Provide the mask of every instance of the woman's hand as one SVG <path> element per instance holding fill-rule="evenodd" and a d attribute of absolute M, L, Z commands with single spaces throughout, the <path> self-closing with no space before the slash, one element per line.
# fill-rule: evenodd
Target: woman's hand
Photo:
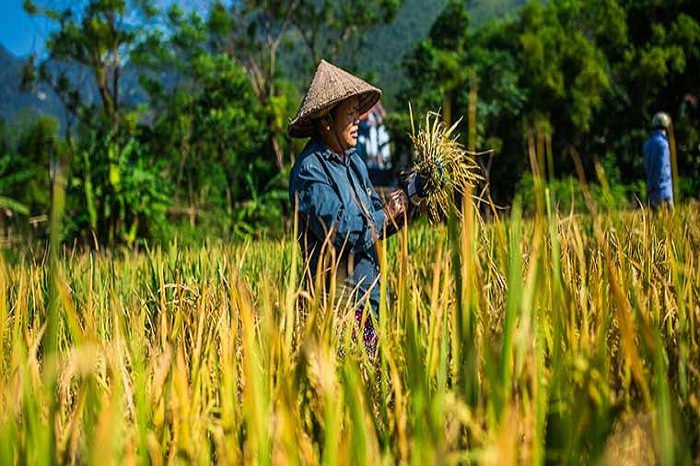
<path fill-rule="evenodd" d="M 435 160 L 434 164 L 429 165 L 430 170 L 417 170 L 414 168 L 408 175 L 406 179 L 406 193 L 412 204 L 416 205 L 420 204 L 421 200 L 428 195 L 444 186 L 445 182 L 443 171 L 442 164 Z"/>
<path fill-rule="evenodd" d="M 405 192 L 401 189 L 398 189 L 390 193 L 383 208 L 387 219 L 387 225 L 397 230 L 403 226 L 406 217 L 408 204 L 408 199 Z"/>

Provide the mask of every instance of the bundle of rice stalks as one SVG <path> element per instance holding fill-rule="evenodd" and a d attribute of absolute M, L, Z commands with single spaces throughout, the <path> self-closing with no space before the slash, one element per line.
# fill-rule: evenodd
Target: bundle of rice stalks
<path fill-rule="evenodd" d="M 452 134 L 461 120 L 456 121 L 449 129 L 442 119 L 440 114 L 436 112 L 428 112 L 425 121 L 425 125 L 416 133 L 413 121 L 413 113 L 409 105 L 412 132 L 409 136 L 413 144 L 415 157 L 413 171 L 420 177 L 425 193 L 418 207 L 418 211 L 427 213 L 430 223 L 435 222 L 446 216 L 455 202 L 455 193 L 463 195 L 483 177 L 478 173 L 479 167 L 474 157 L 491 151 L 476 153 L 467 151 L 457 140 L 457 135 Z M 459 207 L 455 205 L 458 216 L 461 211 Z"/>

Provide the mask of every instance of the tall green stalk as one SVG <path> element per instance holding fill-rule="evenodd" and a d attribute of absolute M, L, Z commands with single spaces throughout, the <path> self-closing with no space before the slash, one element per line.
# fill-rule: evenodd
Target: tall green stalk
<path fill-rule="evenodd" d="M 65 198 L 67 179 L 67 175 L 58 159 L 53 152 L 53 146 L 51 146 L 49 155 L 51 175 L 51 201 L 49 241 L 49 272 L 48 277 L 49 287 L 49 298 L 45 337 L 43 342 L 44 382 L 46 389 L 46 395 L 49 405 L 48 440 L 51 454 L 47 464 L 55 464 L 58 460 L 54 430 L 57 406 L 57 402 L 55 390 L 58 359 L 58 336 L 60 316 L 60 298 L 59 294 L 60 272 L 60 254 L 62 219 L 65 206 Z"/>

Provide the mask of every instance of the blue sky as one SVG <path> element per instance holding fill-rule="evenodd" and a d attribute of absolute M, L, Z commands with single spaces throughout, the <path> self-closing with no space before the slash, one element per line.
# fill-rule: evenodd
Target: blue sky
<path fill-rule="evenodd" d="M 13 54 L 20 57 L 24 57 L 33 52 L 42 52 L 44 44 L 48 36 L 48 25 L 46 20 L 42 18 L 32 17 L 26 14 L 22 8 L 23 0 L 0 0 L 0 43 Z"/>
<path fill-rule="evenodd" d="M 13 54 L 19 57 L 25 57 L 33 52 L 41 53 L 44 49 L 44 45 L 49 35 L 51 25 L 55 28 L 55 24 L 42 17 L 32 17 L 26 14 L 22 7 L 23 0 L 0 0 L 0 43 Z M 198 8 L 206 11 L 206 6 L 212 2 L 208 0 L 156 0 L 156 4 L 162 7 L 175 1 L 184 8 Z M 48 0 L 34 0 L 38 5 L 45 4 L 57 7 L 67 2 Z"/>

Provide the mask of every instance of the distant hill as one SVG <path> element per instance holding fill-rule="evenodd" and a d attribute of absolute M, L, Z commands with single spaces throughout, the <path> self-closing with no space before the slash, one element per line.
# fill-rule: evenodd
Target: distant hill
<path fill-rule="evenodd" d="M 392 24 L 375 28 L 367 34 L 365 43 L 358 53 L 358 61 L 361 68 L 371 70 L 377 74 L 377 85 L 384 91 L 385 97 L 384 102 L 390 105 L 404 78 L 401 68 L 401 62 L 405 54 L 411 51 L 418 42 L 426 37 L 434 21 L 447 4 L 447 0 L 406 0 Z"/>
<path fill-rule="evenodd" d="M 45 85 L 40 84 L 34 93 L 23 93 L 20 89 L 20 82 L 24 60 L 13 55 L 0 44 L 0 118 L 11 122 L 22 112 L 32 111 L 41 114 L 50 114 L 58 117 L 62 125 L 65 119 L 63 107 L 60 101 L 53 91 Z M 72 82 L 78 83 L 85 102 L 97 102 L 100 96 L 91 74 L 86 68 L 72 64 L 55 64 L 50 65 L 52 69 L 66 71 Z M 122 74 L 121 81 L 122 96 L 128 106 L 146 102 L 146 97 L 138 83 L 138 74 L 132 69 L 127 67 Z"/>
<path fill-rule="evenodd" d="M 0 43 L 0 118 L 10 122 L 23 111 L 33 111 L 42 114 L 51 114 L 61 116 L 61 106 L 60 102 L 51 91 L 41 86 L 33 93 L 23 93 L 20 89 L 20 80 L 24 61 L 11 53 Z"/>

